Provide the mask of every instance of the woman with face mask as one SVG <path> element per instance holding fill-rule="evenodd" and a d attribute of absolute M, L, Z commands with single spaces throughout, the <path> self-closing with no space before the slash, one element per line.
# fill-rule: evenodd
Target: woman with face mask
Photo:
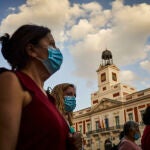
<path fill-rule="evenodd" d="M 140 138 L 140 134 L 139 127 L 138 123 L 137 123 L 133 121 L 129 121 L 125 123 L 124 126 L 124 131 L 123 129 L 124 133 L 124 137 L 122 138 L 120 143 L 119 144 L 118 149 L 121 150 L 141 150 L 141 148 L 134 142 Z"/>
<path fill-rule="evenodd" d="M 55 103 L 58 109 L 65 119 L 67 123 L 70 130 L 70 134 L 69 135 L 74 139 L 69 141 L 68 142 L 68 150 L 81 150 L 82 148 L 82 141 L 81 134 L 79 132 L 75 132 L 74 128 L 72 127 L 73 123 L 73 110 L 75 109 L 76 105 L 76 89 L 74 85 L 69 83 L 62 83 L 57 85 L 52 89 L 51 94 L 55 99 L 56 100 Z"/>
<path fill-rule="evenodd" d="M 60 51 L 55 45 L 55 41 L 49 29 L 45 27 L 41 26 L 33 25 L 23 25 L 15 31 L 11 37 L 7 34 L 1 37 L 0 36 L 0 40 L 2 43 L 2 53 L 4 57 L 11 66 L 11 71 L 3 68 L 0 69 L 0 150 L 62 150 L 66 150 L 66 142 L 68 139 L 68 135 L 69 129 L 67 124 L 64 118 L 58 111 L 54 103 L 54 98 L 46 93 L 43 88 L 44 82 L 56 72 L 60 69 L 63 59 L 63 57 Z"/>

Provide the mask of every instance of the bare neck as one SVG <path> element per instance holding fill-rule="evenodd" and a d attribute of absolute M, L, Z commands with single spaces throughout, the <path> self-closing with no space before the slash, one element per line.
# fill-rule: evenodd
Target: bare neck
<path fill-rule="evenodd" d="M 22 72 L 28 75 L 37 85 L 42 91 L 45 95 L 46 94 L 44 90 L 43 89 L 44 84 L 45 80 L 49 77 L 48 73 L 42 68 L 38 68 L 33 65 L 30 65 L 30 66 L 23 68 L 25 69 L 19 70 Z"/>

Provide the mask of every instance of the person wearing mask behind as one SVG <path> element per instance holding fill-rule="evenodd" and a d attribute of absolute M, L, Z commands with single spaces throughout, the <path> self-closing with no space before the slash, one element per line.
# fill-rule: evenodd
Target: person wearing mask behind
<path fill-rule="evenodd" d="M 69 127 L 70 131 L 70 136 L 74 135 L 76 137 L 76 141 L 75 139 L 74 143 L 77 143 L 72 146 L 68 143 L 68 149 L 71 150 L 81 150 L 82 148 L 82 141 L 81 134 L 79 132 L 75 132 L 74 128 L 72 127 L 73 123 L 73 110 L 75 109 L 76 105 L 76 89 L 74 85 L 69 83 L 63 83 L 55 86 L 50 93 L 54 97 L 56 101 L 55 102 L 56 106 L 65 119 Z"/>
<path fill-rule="evenodd" d="M 141 141 L 142 146 L 142 150 L 149 150 L 150 148 L 150 106 L 148 106 L 145 111 L 142 118 L 143 119 L 143 123 L 147 126 L 145 126 Z"/>
<path fill-rule="evenodd" d="M 55 45 L 55 41 L 52 35 L 50 30 L 46 27 L 35 25 L 23 25 L 15 31 L 11 37 L 7 34 L 1 37 L 0 36 L 0 40 L 2 43 L 2 53 L 5 59 L 7 60 L 11 67 L 11 70 L 6 69 L 2 68 L 0 71 L 0 138 L 0 150 L 67 150 L 66 143 L 67 140 L 72 138 L 68 136 L 69 130 L 68 126 L 65 120 L 62 116 L 58 111 L 54 103 L 55 99 L 51 96 L 47 96 L 47 94 L 43 88 L 44 82 L 56 72 L 60 69 L 63 59 L 61 52 Z"/>
<path fill-rule="evenodd" d="M 121 150 L 141 150 L 141 148 L 134 142 L 140 138 L 140 134 L 139 127 L 138 123 L 137 123 L 133 121 L 129 121 L 125 123 L 124 126 L 124 130 L 123 128 L 124 134 L 124 136 L 119 144 L 118 149 Z"/>

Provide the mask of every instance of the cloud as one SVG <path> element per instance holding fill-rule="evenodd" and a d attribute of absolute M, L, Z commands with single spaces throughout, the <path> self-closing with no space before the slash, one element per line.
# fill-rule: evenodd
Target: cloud
<path fill-rule="evenodd" d="M 100 3 L 94 2 L 87 3 L 81 4 L 75 4 L 71 5 L 68 0 L 31 0 L 27 0 L 26 4 L 19 6 L 19 12 L 14 14 L 10 14 L 2 20 L 0 28 L 1 34 L 5 32 L 11 33 L 19 26 L 23 24 L 32 23 L 43 25 L 47 26 L 51 28 L 55 38 L 58 43 L 59 41 L 62 45 L 64 44 L 65 49 L 69 49 L 74 61 L 75 66 L 73 74 L 76 76 L 86 79 L 90 81 L 96 78 L 96 71 L 101 62 L 101 57 L 102 51 L 107 48 L 112 51 L 114 63 L 118 66 L 121 66 L 133 63 L 135 63 L 144 59 L 147 57 L 149 49 L 145 44 L 150 36 L 150 19 L 148 19 L 150 15 L 150 5 L 143 3 L 136 5 L 130 6 L 124 5 L 122 0 L 117 0 L 112 2 L 112 9 L 106 9 L 101 6 Z M 130 77 L 129 79 L 135 78 L 135 75 L 130 72 L 126 72 Z M 66 46 L 64 42 L 68 44 Z"/>
<path fill-rule="evenodd" d="M 86 38 L 84 37 L 88 34 L 86 33 L 92 33 L 90 32 L 94 31 L 94 29 L 92 25 L 87 21 L 89 20 L 83 19 L 81 20 L 80 20 L 78 24 L 73 26 L 71 30 L 70 31 L 70 35 L 73 40 L 80 40 L 84 38 Z"/>
<path fill-rule="evenodd" d="M 87 16 L 89 21 L 95 28 L 99 28 L 107 25 L 107 23 L 111 17 L 111 10 L 103 10 L 103 8 L 99 3 L 95 2 L 91 2 L 87 4 L 84 4 L 81 6 L 85 11 L 87 15 L 86 18 Z"/>
<path fill-rule="evenodd" d="M 150 50 L 150 45 L 146 45 L 144 49 L 145 52 L 149 52 Z"/>
<path fill-rule="evenodd" d="M 145 81 L 141 81 L 141 85 L 145 87 L 145 88 L 149 88 L 150 86 L 150 79 L 147 80 L 146 78 Z"/>
<path fill-rule="evenodd" d="M 67 0 L 60 0 L 62 1 L 57 0 L 53 1 L 54 0 L 27 0 L 26 3 L 27 4 L 22 5 L 18 8 L 19 10 L 19 12 L 14 14 L 10 14 L 5 18 L 2 20 L 0 28 L 1 34 L 6 32 L 10 33 L 10 34 L 20 26 L 24 24 L 36 24 L 43 25 L 49 27 L 52 31 L 52 33 L 55 33 L 57 39 L 61 38 L 59 37 L 60 34 L 64 29 L 65 22 L 66 18 L 69 8 L 69 1 Z"/>
<path fill-rule="evenodd" d="M 101 54 L 103 49 L 106 48 L 106 44 L 105 40 L 107 39 L 107 36 L 111 35 L 111 30 L 109 29 L 105 30 L 101 30 L 97 33 L 95 34 L 89 34 L 81 41 L 75 44 L 70 46 L 71 53 L 74 57 L 74 61 L 76 65 L 76 69 L 74 73 L 76 75 L 79 77 L 80 77 L 88 79 L 95 79 L 96 77 L 96 71 L 98 68 L 100 64 L 101 60 Z"/>
<path fill-rule="evenodd" d="M 135 80 L 136 78 L 137 80 L 137 75 L 136 77 L 135 73 L 130 70 L 124 70 L 120 72 L 120 80 L 124 82 L 131 82 Z"/>
<path fill-rule="evenodd" d="M 114 63 L 118 66 L 122 66 L 135 63 L 146 58 L 148 54 L 146 53 L 149 52 L 145 50 L 145 44 L 149 37 L 150 33 L 150 20 L 146 19 L 150 17 L 150 5 L 146 4 L 133 5 L 133 6 L 124 5 L 122 1 L 116 1 L 112 3 L 112 10 L 104 10 L 97 2 L 94 6 L 99 5 L 96 10 L 89 9 L 89 11 L 85 10 L 87 15 L 85 17 L 88 21 L 88 26 L 92 29 L 94 28 L 94 30 L 86 30 L 84 33 L 84 29 L 78 28 L 79 23 L 75 24 L 69 31 L 72 36 L 72 40 L 74 40 L 74 33 L 71 31 L 76 27 L 76 39 L 78 34 L 79 38 L 84 37 L 82 40 L 75 42 L 72 46 L 72 42 L 70 48 L 72 56 L 73 54 L 74 61 L 76 65 L 76 69 L 75 74 L 81 77 L 92 79 L 96 78 L 95 77 L 95 71 L 96 67 L 100 64 L 101 58 L 101 52 L 107 48 L 112 51 Z M 97 17 L 101 17 L 104 18 L 103 23 L 97 24 L 93 24 L 97 19 L 91 22 L 93 14 Z M 82 5 L 81 4 L 80 9 L 87 8 Z M 107 11 L 107 17 L 104 17 L 106 13 Z M 89 66 L 86 70 L 85 66 Z M 83 35 L 81 34 L 83 29 Z M 79 20 L 80 23 L 80 17 Z"/>
<path fill-rule="evenodd" d="M 145 77 L 147 76 L 143 76 L 140 74 L 138 74 L 130 70 L 124 70 L 120 71 L 120 79 L 121 83 L 124 83 L 136 88 L 138 91 L 141 90 L 146 89 L 144 88 L 149 88 L 150 86 L 150 80 L 149 76 Z"/>
<path fill-rule="evenodd" d="M 17 9 L 15 7 L 9 7 L 8 10 L 13 12 Z"/>
<path fill-rule="evenodd" d="M 142 68 L 150 73 L 150 61 L 149 60 L 145 60 L 145 61 L 140 62 L 140 65 Z"/>

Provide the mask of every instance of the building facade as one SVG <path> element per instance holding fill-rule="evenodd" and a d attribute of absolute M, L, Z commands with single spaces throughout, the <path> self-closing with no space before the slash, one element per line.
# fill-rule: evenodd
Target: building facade
<path fill-rule="evenodd" d="M 121 83 L 119 77 L 119 68 L 113 64 L 113 60 L 111 52 L 109 50 L 105 50 L 102 54 L 102 62 L 99 67 L 97 71 L 98 81 L 98 90 L 91 94 L 91 107 L 90 107 L 74 112 L 74 127 L 76 131 L 80 131 L 83 135 L 84 143 L 84 150 L 104 150 L 105 143 L 109 139 L 113 145 L 119 143 L 119 133 L 123 130 L 123 126 L 126 121 L 132 120 L 138 122 L 140 126 L 141 136 L 144 128 L 142 121 L 142 115 L 146 107 L 150 105 L 150 88 L 141 91 L 137 91 L 134 87 Z M 137 142 L 140 146 L 140 138 Z"/>

